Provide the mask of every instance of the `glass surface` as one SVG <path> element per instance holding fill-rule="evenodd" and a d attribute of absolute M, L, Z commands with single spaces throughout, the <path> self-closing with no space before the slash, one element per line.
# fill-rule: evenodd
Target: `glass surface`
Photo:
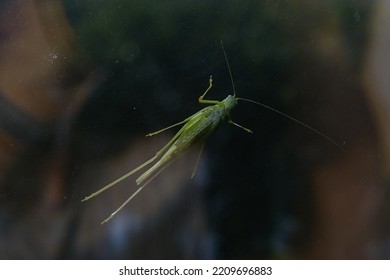
<path fill-rule="evenodd" d="M 205 1 L 162 1 L 140 0 L 129 1 L 47 0 L 40 1 L 2 0 L 0 4 L 0 259 L 386 259 L 390 257 L 389 236 L 390 133 L 389 125 L 390 1 Z M 154 156 L 180 130 L 179 126 L 150 137 L 144 135 L 182 121 L 210 104 L 199 104 L 198 99 L 209 86 L 209 76 L 213 76 L 213 86 L 204 99 L 220 101 L 234 92 L 221 41 L 224 45 L 237 95 L 270 106 L 313 128 L 316 132 L 269 109 L 241 100 L 215 131 L 207 137 L 197 165 L 201 141 L 165 169 L 110 221 L 101 225 L 137 188 L 136 180 L 149 166 L 101 194 L 85 202 L 81 200 Z M 253 134 L 227 123 L 228 118 L 252 130 Z M 196 165 L 196 175 L 190 179 Z"/>

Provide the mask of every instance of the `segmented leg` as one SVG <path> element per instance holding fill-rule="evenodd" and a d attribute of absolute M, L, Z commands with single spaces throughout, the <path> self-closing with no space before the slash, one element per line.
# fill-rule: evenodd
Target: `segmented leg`
<path fill-rule="evenodd" d="M 249 133 L 253 133 L 252 130 L 251 130 L 236 123 L 231 120 L 230 120 L 227 122 L 238 127 L 244 130 Z"/>
<path fill-rule="evenodd" d="M 205 96 L 212 87 L 212 77 L 210 74 L 209 82 L 209 86 L 206 90 L 198 99 L 199 103 L 206 104 L 216 104 L 220 102 L 221 101 L 211 100 L 205 100 L 204 98 Z"/>
<path fill-rule="evenodd" d="M 200 150 L 195 164 L 191 177 L 191 179 L 195 176 L 197 169 L 200 158 L 204 147 L 204 140 L 201 144 Z"/>
<path fill-rule="evenodd" d="M 183 132 L 181 128 L 175 135 L 166 145 L 155 154 L 155 156 L 143 163 L 141 165 L 127 173 L 121 177 L 100 189 L 99 190 L 84 198 L 82 201 L 86 201 L 92 198 L 109 189 L 120 182 L 132 175 L 143 168 L 150 164 L 161 156 L 177 139 L 181 134 Z M 172 126 L 174 126 L 180 124 L 186 121 L 187 119 L 175 125 Z"/>

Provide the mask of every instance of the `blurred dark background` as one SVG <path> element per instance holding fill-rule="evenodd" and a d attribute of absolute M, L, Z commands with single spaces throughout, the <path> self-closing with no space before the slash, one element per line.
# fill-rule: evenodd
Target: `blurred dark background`
<path fill-rule="evenodd" d="M 166 259 L 197 258 L 240 259 L 350 258 L 375 259 L 389 258 L 386 196 L 388 183 L 386 130 L 378 120 L 383 112 L 372 105 L 376 90 L 369 57 L 385 55 L 376 47 L 376 19 L 383 1 L 149 1 L 102 1 L 12 1 L 2 0 L 0 4 L 0 93 L 5 96 L 1 106 L 13 105 L 11 113 L 0 114 L 2 137 L 0 208 L 0 258 L 7 259 L 87 259 L 127 258 Z M 241 101 L 232 113 L 233 120 L 253 130 L 253 136 L 231 125 L 224 125 L 207 139 L 196 177 L 189 179 L 198 154 L 196 148 L 166 170 L 108 224 L 99 224 L 136 189 L 135 176 L 89 202 L 81 203 L 81 199 L 150 158 L 174 135 L 175 130 L 149 138 L 143 136 L 180 121 L 204 107 L 196 100 L 207 89 L 209 76 L 213 75 L 214 85 L 207 98 L 221 100 L 232 93 L 232 85 L 219 40 L 224 42 L 238 96 L 255 100 L 275 108 L 321 131 L 343 147 L 344 151 L 312 131 L 259 106 Z M 16 129 L 8 129 L 14 121 Z"/>

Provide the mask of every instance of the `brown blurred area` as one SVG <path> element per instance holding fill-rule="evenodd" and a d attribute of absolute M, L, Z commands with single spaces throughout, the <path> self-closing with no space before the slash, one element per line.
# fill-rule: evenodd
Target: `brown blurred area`
<path fill-rule="evenodd" d="M 72 121 L 96 85 L 96 79 L 92 71 L 93 67 L 83 55 L 75 40 L 74 35 L 59 1 L 2 1 L 0 13 L 0 86 L 1 104 L 0 187 L 2 195 L 2 233 L 0 249 L 1 258 L 54 258 L 61 247 L 58 236 L 65 226 L 65 219 L 63 211 L 63 197 L 67 187 L 67 172 L 69 156 L 68 152 Z"/>
<path fill-rule="evenodd" d="M 137 259 L 256 258 L 328 259 L 385 259 L 390 257 L 390 229 L 388 221 L 390 209 L 387 205 L 390 183 L 390 81 L 388 77 L 390 70 L 390 2 L 383 0 L 374 1 L 372 6 L 362 2 L 359 7 L 368 8 L 361 15 L 358 8 L 350 8 L 355 25 L 366 19 L 367 29 L 361 58 L 356 61 L 342 26 L 344 18 L 333 11 L 334 5 L 323 2 L 302 0 L 285 5 L 292 10 L 285 17 L 279 4 L 269 4 L 270 17 L 284 20 L 283 30 L 291 39 L 292 48 L 303 46 L 288 62 L 288 77 L 277 94 L 287 93 L 288 98 L 294 99 L 294 117 L 311 124 L 340 143 L 346 149 L 342 152 L 322 139 L 312 140 L 297 126 L 289 129 L 292 141 L 287 148 L 294 157 L 294 164 L 289 165 L 301 189 L 291 196 L 292 210 L 295 219 L 284 252 L 263 250 L 275 237 L 249 240 L 250 234 L 240 229 L 267 228 L 262 222 L 265 215 L 275 218 L 272 207 L 264 213 L 257 210 L 257 197 L 263 197 L 264 181 L 254 178 L 262 161 L 253 147 L 263 135 L 254 134 L 251 144 L 234 143 L 228 147 L 220 142 L 206 147 L 195 180 L 188 180 L 198 153 L 196 149 L 163 173 L 112 221 L 106 225 L 99 224 L 132 193 L 135 187 L 134 179 L 86 203 L 79 202 L 82 198 L 130 170 L 154 155 L 172 137 L 169 133 L 146 139 L 136 131 L 125 141 L 112 136 L 110 146 L 125 147 L 109 157 L 90 158 L 76 147 L 82 141 L 75 136 L 74 125 L 93 94 L 106 80 L 110 74 L 88 55 L 90 51 L 80 45 L 65 13 L 63 3 L 57 0 L 28 1 L 0 1 L 0 259 L 131 258 Z M 241 160 L 216 161 L 208 147 L 221 147 L 216 153 L 230 154 L 232 148 L 239 149 L 246 156 Z M 211 203 L 205 196 L 206 185 L 221 184 L 219 191 L 226 191 L 227 201 L 221 202 L 223 195 Z M 248 41 L 236 43 L 249 52 L 259 49 L 255 32 L 244 34 Z M 261 63 L 255 60 L 262 56 L 255 53 L 241 63 L 250 61 L 256 75 Z M 216 212 L 225 204 L 238 213 L 235 218 L 227 211 Z M 230 134 L 219 134 L 220 140 L 238 139 Z M 231 163 L 238 165 L 228 171 L 217 168 Z M 191 48 L 178 56 L 186 61 Z M 185 72 L 187 64 L 181 64 L 176 73 Z M 87 143 L 104 151 L 103 144 Z M 236 66 L 242 61 L 234 56 L 232 60 Z M 243 196 L 230 191 L 228 183 Z M 153 111 L 150 117 L 159 120 L 159 115 Z M 294 14 L 308 20 L 295 21 Z M 146 76 L 157 69 L 148 67 Z M 168 81 L 171 75 L 161 71 Z M 130 76 L 138 77 L 136 73 L 124 73 Z M 271 56 L 264 60 L 279 60 Z M 252 199 L 248 204 L 242 197 Z M 277 194 L 279 190 L 266 190 Z M 136 48 L 133 43 L 125 46 Z M 276 235 L 271 229 L 263 229 Z M 113 93 L 108 99 L 116 98 Z"/>
<path fill-rule="evenodd" d="M 320 109 L 311 115 L 315 118 L 328 120 L 326 127 L 332 126 L 338 138 L 344 138 L 345 151 L 335 159 L 331 157 L 327 160 L 315 163 L 310 175 L 311 208 L 307 208 L 308 203 L 303 202 L 304 197 L 297 199 L 298 203 L 303 203 L 306 207 L 300 209 L 301 216 L 311 221 L 311 227 L 304 234 L 300 233 L 295 257 L 301 259 L 369 259 L 388 258 L 388 221 L 389 209 L 387 204 L 390 173 L 389 164 L 389 110 L 390 106 L 388 77 L 390 63 L 387 53 L 389 45 L 389 23 L 390 7 L 388 1 L 377 1 L 370 12 L 370 22 L 365 43 L 365 56 L 360 63 L 353 60 L 351 53 L 353 46 L 349 45 L 337 21 L 329 21 L 330 25 L 322 25 L 317 32 L 310 34 L 312 40 L 318 41 L 319 49 L 314 51 L 305 68 L 320 67 L 321 71 L 314 70 L 302 80 L 297 79 L 295 85 L 304 84 L 303 90 L 313 92 L 312 98 L 306 99 L 302 106 L 307 106 L 317 98 L 323 98 L 323 103 Z M 361 18 L 357 8 L 354 15 L 357 25 Z M 309 147 L 301 149 L 307 156 Z M 303 156 L 301 160 L 311 159 Z M 317 88 L 322 83 L 324 88 Z M 302 57 L 297 60 L 306 61 Z"/>
<path fill-rule="evenodd" d="M 166 188 L 163 193 L 145 190 L 145 195 L 156 199 L 139 200 L 134 203 L 133 211 L 122 211 L 117 220 L 104 227 L 99 223 L 115 209 L 109 206 L 120 205 L 129 193 L 125 188 L 104 196 L 103 200 L 98 200 L 83 205 L 85 212 L 81 210 L 81 198 L 89 193 L 77 192 L 78 187 L 91 186 L 82 190 L 90 193 L 108 179 L 121 175 L 129 170 L 131 163 L 143 162 L 145 154 L 151 154 L 162 144 L 161 139 L 152 139 L 149 145 L 131 147 L 115 160 L 93 163 L 87 160 L 90 168 L 75 181 L 71 179 L 72 164 L 75 164 L 71 148 L 73 124 L 83 106 L 104 76 L 102 71 L 94 66 L 87 54 L 78 44 L 60 1 L 2 1 L 0 12 L 0 90 L 2 107 L 0 139 L 0 191 L 1 195 L 0 218 L 0 259 L 110 258 L 126 257 L 141 258 L 199 258 L 203 246 L 195 247 L 193 241 L 200 243 L 206 235 L 201 207 L 193 207 L 200 203 L 199 192 L 194 189 L 185 194 L 179 193 L 185 203 L 175 203 L 161 214 L 161 208 L 166 208 L 167 201 L 172 204 L 174 189 Z M 172 186 L 180 186 L 180 180 L 187 177 L 185 165 L 180 172 L 169 171 Z M 164 232 L 166 225 L 173 222 L 179 216 L 186 221 L 172 224 L 172 229 Z M 156 180 L 155 185 L 167 185 L 167 180 Z M 163 243 L 153 237 L 156 233 L 167 241 Z M 76 188 L 77 197 L 71 194 Z M 129 237 L 132 250 L 128 248 Z"/>
<path fill-rule="evenodd" d="M 1 164 L 1 179 L 3 183 L 7 175 L 17 162 L 25 155 L 27 150 L 45 150 L 38 153 L 47 153 L 52 149 L 63 149 L 63 147 L 54 147 L 55 138 L 62 138 L 65 146 L 70 123 L 72 119 L 79 111 L 96 83 L 91 75 L 87 74 L 92 67 L 82 57 L 82 51 L 78 47 L 61 5 L 60 1 L 4 1 L 1 13 L 1 43 L 0 86 L 2 103 L 4 115 L 1 137 L 3 142 L 0 160 Z M 50 151 L 56 154 L 60 151 Z"/>

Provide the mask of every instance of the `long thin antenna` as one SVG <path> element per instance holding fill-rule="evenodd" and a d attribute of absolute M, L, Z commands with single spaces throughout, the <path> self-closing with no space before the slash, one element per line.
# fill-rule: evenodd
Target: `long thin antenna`
<path fill-rule="evenodd" d="M 332 139 L 324 134 L 318 130 L 308 125 L 303 122 L 284 113 L 276 109 L 269 106 L 253 100 L 245 98 L 237 98 L 237 100 L 241 100 L 253 103 L 261 106 L 265 108 L 281 115 L 299 124 L 300 125 L 309 129 L 335 145 L 340 149 L 343 151 L 345 151 L 343 147 L 337 143 Z M 228 59 L 224 46 L 222 39 L 221 41 L 221 45 L 225 59 L 228 69 L 232 85 L 233 91 L 233 96 L 236 97 L 236 93 L 235 86 L 233 78 L 232 73 Z"/>
<path fill-rule="evenodd" d="M 253 100 L 245 98 L 237 98 L 237 100 L 242 100 L 256 104 L 261 106 L 265 108 L 281 115 L 307 128 L 324 138 L 329 141 L 335 145 L 340 149 L 343 151 L 345 151 L 343 147 L 337 143 L 332 139 L 324 134 L 318 130 L 306 124 L 301 121 L 286 114 L 276 109 L 269 106 Z"/>
<path fill-rule="evenodd" d="M 223 42 L 221 39 L 221 44 L 223 52 L 225 59 L 228 69 L 232 85 L 233 91 L 233 96 L 236 97 L 235 85 L 234 82 L 231 70 L 227 56 L 224 46 Z"/>

